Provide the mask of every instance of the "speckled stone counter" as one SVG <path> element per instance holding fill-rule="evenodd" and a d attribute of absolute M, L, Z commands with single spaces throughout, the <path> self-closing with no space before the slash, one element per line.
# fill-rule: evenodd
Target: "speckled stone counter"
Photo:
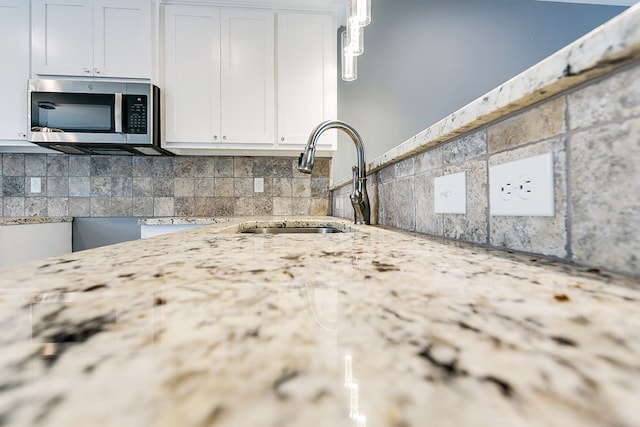
<path fill-rule="evenodd" d="M 14 217 L 0 218 L 0 226 L 10 225 L 33 224 L 53 223 L 64 222 L 72 222 L 74 218 L 70 217 L 37 217 Z"/>
<path fill-rule="evenodd" d="M 84 251 L 0 271 L 0 425 L 15 426 L 370 426 L 640 426 L 640 283 L 636 279 L 607 275 L 535 258 L 505 253 L 327 218 L 239 219 L 163 236 Z M 267 223 L 273 226 L 332 225 L 347 232 L 323 235 L 311 234 L 250 235 L 236 233 L 242 222 L 245 228 Z"/>

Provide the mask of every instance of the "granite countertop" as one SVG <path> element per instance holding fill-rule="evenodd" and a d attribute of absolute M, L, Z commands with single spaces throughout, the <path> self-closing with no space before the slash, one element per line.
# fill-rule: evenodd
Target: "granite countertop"
<path fill-rule="evenodd" d="M 9 225 L 37 224 L 51 223 L 68 222 L 72 222 L 74 218 L 70 217 L 11 217 L 0 218 L 0 226 Z"/>
<path fill-rule="evenodd" d="M 303 234 L 251 235 L 235 233 L 241 222 L 254 227 L 259 220 L 236 219 L 181 232 L 89 250 L 0 270 L 0 426 L 312 426 L 316 427 L 367 426 L 640 426 L 640 280 L 534 258 L 328 218 L 263 219 L 277 226 L 332 224 L 349 232 L 321 235 Z"/>

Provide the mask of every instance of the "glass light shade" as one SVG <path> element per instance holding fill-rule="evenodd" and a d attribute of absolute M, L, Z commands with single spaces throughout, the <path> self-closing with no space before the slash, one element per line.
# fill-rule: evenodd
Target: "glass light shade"
<path fill-rule="evenodd" d="M 348 31 L 344 30 L 342 34 L 342 44 L 341 48 L 342 58 L 342 80 L 347 81 L 353 81 L 357 79 L 357 57 L 353 55 L 349 47 L 348 38 Z"/>
<path fill-rule="evenodd" d="M 371 0 L 351 0 L 351 15 L 355 20 L 359 26 L 368 26 L 371 22 Z"/>
<path fill-rule="evenodd" d="M 357 22 L 353 17 L 349 17 L 347 21 L 346 33 L 347 33 L 347 42 L 348 47 L 353 55 L 358 56 L 364 54 L 364 30 Z"/>

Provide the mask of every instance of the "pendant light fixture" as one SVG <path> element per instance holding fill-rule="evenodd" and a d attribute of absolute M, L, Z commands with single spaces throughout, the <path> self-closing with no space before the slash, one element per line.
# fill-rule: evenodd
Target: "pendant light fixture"
<path fill-rule="evenodd" d="M 342 34 L 341 46 L 342 52 L 342 80 L 347 81 L 352 81 L 357 79 L 357 56 L 364 54 L 364 27 L 371 23 L 371 0 L 348 0 L 346 10 L 346 28 Z"/>

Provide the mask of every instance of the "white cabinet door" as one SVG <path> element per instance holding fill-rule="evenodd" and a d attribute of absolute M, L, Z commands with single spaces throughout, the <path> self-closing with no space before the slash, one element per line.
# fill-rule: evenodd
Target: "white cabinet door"
<path fill-rule="evenodd" d="M 0 140 L 26 140 L 27 126 L 27 81 L 29 77 L 29 14 L 28 3 L 23 0 L 0 0 L 0 57 L 4 63 L 0 68 L 0 119 Z"/>
<path fill-rule="evenodd" d="M 81 75 L 90 76 L 93 72 L 93 23 L 92 0 L 32 0 L 32 64 L 34 74 L 57 75 Z"/>
<path fill-rule="evenodd" d="M 333 17 L 329 15 L 288 12 L 279 12 L 278 20 L 278 144 L 282 146 L 306 144 L 308 138 L 313 129 L 323 121 L 336 118 L 337 91 L 335 26 Z M 336 138 L 335 132 L 328 132 L 320 138 L 317 146 L 335 150 Z"/>
<path fill-rule="evenodd" d="M 165 137 L 167 142 L 213 143 L 221 140 L 220 111 L 220 12 L 218 8 L 191 6 L 165 6 L 164 11 L 164 53 Z"/>
<path fill-rule="evenodd" d="M 94 75 L 108 77 L 149 78 L 151 74 L 151 6 L 148 0 L 96 0 L 94 4 L 94 63 Z"/>
<path fill-rule="evenodd" d="M 275 79 L 274 12 L 259 10 L 221 9 L 221 72 L 222 125 L 223 143 L 228 142 L 235 144 L 273 144 L 275 136 Z"/>
<path fill-rule="evenodd" d="M 151 52 L 152 48 L 151 19 L 151 6 L 148 0 L 32 0 L 32 49 L 33 75 L 55 75 L 142 78 L 151 78 Z"/>

